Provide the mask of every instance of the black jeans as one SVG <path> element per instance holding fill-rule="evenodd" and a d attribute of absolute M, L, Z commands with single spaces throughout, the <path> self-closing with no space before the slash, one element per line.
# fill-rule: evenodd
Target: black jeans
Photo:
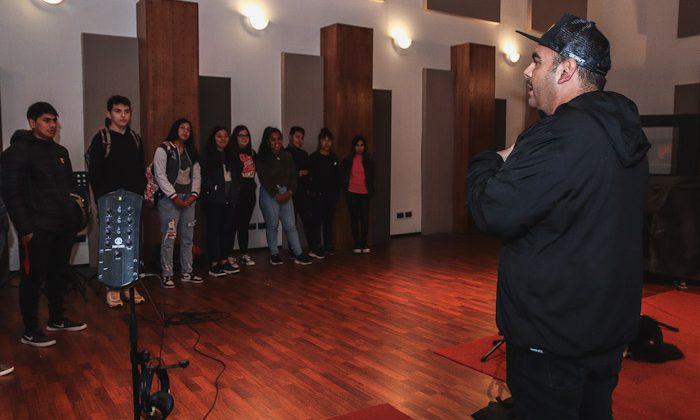
<path fill-rule="evenodd" d="M 206 245 L 207 255 L 210 263 L 215 263 L 226 259 L 231 254 L 233 247 L 233 237 L 234 211 L 229 204 L 219 203 L 203 203 L 204 210 L 206 221 Z"/>
<path fill-rule="evenodd" d="M 351 221 L 351 229 L 355 248 L 363 248 L 367 247 L 367 242 L 369 215 L 369 194 L 358 194 L 347 192 L 346 199 L 349 210 Z"/>
<path fill-rule="evenodd" d="M 231 236 L 231 241 L 232 245 L 237 233 L 239 250 L 244 254 L 248 252 L 249 234 L 249 226 L 251 218 L 256 202 L 256 192 L 255 188 L 242 188 L 239 195 L 238 200 L 234 209 L 234 224 Z"/>
<path fill-rule="evenodd" d="M 337 199 L 337 194 L 318 193 L 311 198 L 312 208 L 312 232 L 308 237 L 309 241 L 309 245 L 312 250 L 319 252 L 322 250 L 334 252 L 334 221 Z M 321 242 L 321 228 L 323 231 L 323 242 Z"/>
<path fill-rule="evenodd" d="M 38 303 L 43 284 L 46 282 L 46 288 L 49 307 L 49 320 L 59 322 L 63 319 L 65 284 L 65 278 L 70 255 L 75 238 L 75 234 L 66 232 L 51 232 L 39 230 L 35 230 L 31 241 L 26 244 L 20 243 L 21 282 L 19 288 L 19 302 L 26 333 L 38 328 Z"/>
<path fill-rule="evenodd" d="M 612 419 L 612 393 L 617 384 L 624 347 L 620 347 L 602 354 L 580 358 L 569 358 L 535 352 L 524 348 L 508 345 L 507 350 L 507 383 L 512 395 L 518 420 L 536 419 L 541 420 L 589 419 L 594 420 Z"/>
<path fill-rule="evenodd" d="M 295 216 L 295 222 L 298 227 L 299 225 L 297 221 L 299 217 L 302 223 L 304 235 L 310 248 L 314 229 L 313 228 L 314 222 L 312 212 L 311 200 L 307 192 L 299 192 L 293 196 L 293 201 Z M 288 249 L 292 249 L 291 244 Z"/>

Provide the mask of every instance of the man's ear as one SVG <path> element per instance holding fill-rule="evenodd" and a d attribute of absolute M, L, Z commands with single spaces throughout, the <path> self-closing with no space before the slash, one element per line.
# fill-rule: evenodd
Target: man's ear
<path fill-rule="evenodd" d="M 577 63 L 573 59 L 567 58 L 560 64 L 561 72 L 558 80 L 558 84 L 562 84 L 568 82 L 572 78 L 575 73 L 577 69 Z"/>
<path fill-rule="evenodd" d="M 30 129 L 34 130 L 36 127 L 36 120 L 32 119 L 28 119 L 28 122 Z"/>

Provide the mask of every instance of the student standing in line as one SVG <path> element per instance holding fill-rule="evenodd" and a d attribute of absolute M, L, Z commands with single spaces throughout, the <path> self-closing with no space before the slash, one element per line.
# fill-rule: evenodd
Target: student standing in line
<path fill-rule="evenodd" d="M 114 95 L 108 99 L 105 126 L 98 131 L 93 138 L 87 152 L 88 176 L 95 202 L 105 194 L 121 189 L 143 196 L 146 183 L 145 174 L 144 152 L 140 136 L 130 127 L 132 112 L 131 101 L 124 96 Z M 119 307 L 123 306 L 119 290 L 108 289 L 106 296 L 106 302 L 109 307 Z M 130 290 L 134 290 L 134 299 L 137 304 L 146 301 L 133 287 L 124 291 L 126 300 L 129 299 Z"/>
<path fill-rule="evenodd" d="M 256 166 L 262 187 L 260 191 L 260 206 L 265 221 L 268 246 L 271 255 L 270 262 L 273 266 L 283 264 L 278 248 L 277 236 L 279 223 L 281 221 L 291 246 L 293 260 L 296 264 L 307 265 L 312 263 L 309 257 L 302 251 L 295 223 L 292 198 L 297 188 L 297 174 L 292 156 L 282 148 L 282 134 L 278 128 L 267 127 L 263 134 L 256 161 Z"/>
<path fill-rule="evenodd" d="M 317 150 L 311 154 L 309 160 L 310 182 L 310 192 L 312 212 L 312 233 L 308 236 L 310 249 L 309 255 L 315 258 L 323 258 L 327 255 L 333 255 L 335 251 L 333 235 L 334 231 L 333 227 L 340 182 L 339 163 L 337 155 L 332 152 L 334 137 L 329 128 L 322 128 L 319 134 Z M 321 242 L 321 228 L 323 232 L 323 242 Z"/>
<path fill-rule="evenodd" d="M 295 164 L 297 176 L 297 190 L 294 195 L 293 200 L 295 215 L 295 223 L 300 219 L 307 242 L 311 241 L 310 237 L 313 231 L 313 220 L 311 206 L 311 201 L 309 195 L 309 155 L 303 148 L 305 135 L 305 131 L 302 127 L 294 126 L 290 129 L 288 145 L 286 149 L 292 156 Z M 322 254 L 315 254 L 309 253 L 309 256 L 315 256 L 314 258 L 323 259 Z"/>
<path fill-rule="evenodd" d="M 210 262 L 209 275 L 215 277 L 219 277 L 240 272 L 240 269 L 228 260 L 233 247 L 234 221 L 234 212 L 240 186 L 239 173 L 235 169 L 228 128 L 219 126 L 214 128 L 208 139 L 201 168 L 202 182 L 202 200 L 206 221 L 206 236 L 207 254 Z"/>
<path fill-rule="evenodd" d="M 375 191 L 374 187 L 375 165 L 368 151 L 365 138 L 360 135 L 353 137 L 350 153 L 343 160 L 341 164 L 341 171 L 342 181 L 348 207 L 350 213 L 352 234 L 354 242 L 353 253 L 357 254 L 370 252 L 367 242 L 369 215 L 369 201 Z"/>
<path fill-rule="evenodd" d="M 48 337 L 38 325 L 38 305 L 41 291 L 45 284 L 49 307 L 49 319 L 46 329 L 50 331 L 79 331 L 88 328 L 85 323 L 72 321 L 64 316 L 65 275 L 76 234 L 80 229 L 80 223 L 75 214 L 75 206 L 71 196 L 77 189 L 67 149 L 54 141 L 58 131 L 58 113 L 52 105 L 46 102 L 36 102 L 29 107 L 26 115 L 30 130 L 18 130 L 12 135 L 10 147 L 2 153 L 2 194 L 19 240 L 21 279 L 19 287 L 19 302 L 25 329 L 21 339 L 21 343 L 37 347 L 47 347 L 56 344 L 56 340 Z"/>
<path fill-rule="evenodd" d="M 181 272 L 180 281 L 188 283 L 199 284 L 203 283 L 202 278 L 193 274 L 192 259 L 192 250 L 195 221 L 195 204 L 200 193 L 201 182 L 199 158 L 194 145 L 191 122 L 184 118 L 180 118 L 173 123 L 165 141 L 156 149 L 153 160 L 154 176 L 159 188 L 158 213 L 159 211 L 162 239 L 161 249 L 162 287 L 173 288 L 173 254 L 176 237 L 180 234 L 180 258 Z"/>
<path fill-rule="evenodd" d="M 232 132 L 233 152 L 233 156 L 234 164 L 232 170 L 240 174 L 240 189 L 237 202 L 234 211 L 234 224 L 232 238 L 232 245 L 237 235 L 239 250 L 241 254 L 240 263 L 246 266 L 251 266 L 255 265 L 255 261 L 251 258 L 248 252 L 249 236 L 249 226 L 256 201 L 256 195 L 257 185 L 255 179 L 256 172 L 255 159 L 255 151 L 252 149 L 250 132 L 246 126 L 242 125 L 237 125 Z"/>

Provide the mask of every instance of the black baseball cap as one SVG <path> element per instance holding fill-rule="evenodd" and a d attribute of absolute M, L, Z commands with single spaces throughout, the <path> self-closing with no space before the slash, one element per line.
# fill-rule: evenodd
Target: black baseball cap
<path fill-rule="evenodd" d="M 565 14 L 539 38 L 521 31 L 516 32 L 552 50 L 565 57 L 573 59 L 582 67 L 592 72 L 605 76 L 611 67 L 610 46 L 608 39 L 598 30 L 595 23 L 580 17 L 569 14 Z"/>

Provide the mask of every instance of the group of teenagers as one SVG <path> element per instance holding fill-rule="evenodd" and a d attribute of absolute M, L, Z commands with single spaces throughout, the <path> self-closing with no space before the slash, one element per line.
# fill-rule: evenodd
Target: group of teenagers
<path fill-rule="evenodd" d="M 179 239 L 179 281 L 187 283 L 203 284 L 203 279 L 193 272 L 193 245 L 196 203 L 201 202 L 205 228 L 205 250 L 209 262 L 208 275 L 218 277 L 239 272 L 241 265 L 252 266 L 256 264 L 249 252 L 249 227 L 257 199 L 263 216 L 271 265 L 283 264 L 278 245 L 278 229 L 281 221 L 294 263 L 304 265 L 334 254 L 334 219 L 338 197 L 344 192 L 350 214 L 355 253 L 370 253 L 367 241 L 370 197 L 374 194 L 374 164 L 368 152 L 366 139 L 359 134 L 353 139 L 350 153 L 340 161 L 333 151 L 334 136 L 328 128 L 320 129 L 316 151 L 310 155 L 303 149 L 305 130 L 297 126 L 291 128 L 287 147 L 283 147 L 283 134 L 278 128 L 266 127 L 257 151 L 253 149 L 250 129 L 240 124 L 231 130 L 222 126 L 213 127 L 201 152 L 196 149 L 192 123 L 184 117 L 173 122 L 163 142 L 156 148 L 151 165 L 147 166 L 142 139 L 131 127 L 132 106 L 128 98 L 114 94 L 107 101 L 105 124 L 94 136 L 85 155 L 90 186 L 95 200 L 113 191 L 123 189 L 152 199 L 159 213 L 161 238 L 160 260 L 163 288 L 175 288 L 173 258 L 175 243 Z M 39 296 L 45 284 L 49 305 L 48 331 L 81 331 L 87 324 L 67 319 L 63 313 L 66 268 L 80 223 L 76 217 L 74 197 L 77 187 L 68 151 L 56 141 L 59 126 L 57 110 L 48 102 L 36 102 L 27 109 L 28 129 L 17 130 L 12 137 L 10 146 L 2 155 L 2 197 L 20 242 L 20 305 L 25 329 L 21 343 L 45 348 L 57 343 L 39 328 L 37 317 Z M 108 289 L 105 300 L 110 307 L 123 306 L 120 291 Z M 308 253 L 302 250 L 296 219 L 301 219 L 309 247 Z M 135 288 L 123 290 L 127 300 L 133 292 L 137 304 L 146 301 Z M 234 255 L 234 244 L 237 238 L 239 253 L 237 259 Z"/>

